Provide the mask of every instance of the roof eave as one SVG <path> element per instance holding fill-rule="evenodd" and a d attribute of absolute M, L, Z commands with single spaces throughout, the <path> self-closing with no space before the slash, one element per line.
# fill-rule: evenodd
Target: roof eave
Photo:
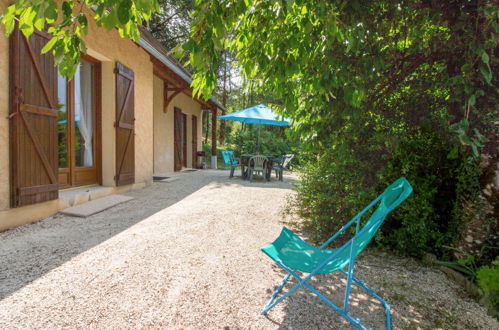
<path fill-rule="evenodd" d="M 184 72 L 176 65 L 161 53 L 146 40 L 141 36 L 137 43 L 148 52 L 152 55 L 158 60 L 164 64 L 175 73 L 184 80 L 190 85 L 192 82 L 192 78 L 190 77 Z M 222 105 L 212 96 L 208 101 L 212 102 L 215 105 L 226 112 L 226 108 Z"/>

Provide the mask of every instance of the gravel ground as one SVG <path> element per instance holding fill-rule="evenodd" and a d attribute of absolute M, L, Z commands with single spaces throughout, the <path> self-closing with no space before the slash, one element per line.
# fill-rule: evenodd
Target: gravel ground
<path fill-rule="evenodd" d="M 128 193 L 134 200 L 86 218 L 57 215 L 36 223 L 0 233 L 0 328 L 198 328 L 271 328 L 329 328 L 334 329 L 351 328 L 344 320 L 308 291 L 300 290 L 271 311 L 267 317 L 258 314 L 283 274 L 259 249 L 273 240 L 279 233 L 284 221 L 278 213 L 290 193 L 293 177 L 287 175 L 284 182 L 245 182 L 237 178 L 228 179 L 228 171 L 205 171 L 175 174 L 178 180 L 167 183 L 156 183 L 145 189 Z M 394 328 L 431 328 L 498 329 L 499 324 L 457 286 L 438 271 L 423 267 L 413 260 L 366 252 L 356 266 L 357 276 L 363 279 L 391 304 Z M 354 288 L 352 296 L 352 313 L 370 327 L 384 328 L 384 313 L 381 306 Z M 341 302 L 344 285 L 343 278 L 322 275 L 313 282 L 314 286 L 328 293 L 333 301 Z"/>

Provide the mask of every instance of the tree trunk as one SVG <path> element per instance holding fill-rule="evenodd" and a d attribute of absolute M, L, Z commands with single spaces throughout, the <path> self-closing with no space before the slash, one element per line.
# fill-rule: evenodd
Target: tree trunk
<path fill-rule="evenodd" d="M 206 126 L 205 127 L 205 131 L 204 144 L 206 144 L 208 143 L 208 139 L 210 130 L 210 123 L 209 118 L 211 111 L 205 111 L 204 114 L 204 121 Z"/>
<path fill-rule="evenodd" d="M 222 115 L 225 115 L 226 113 L 225 109 L 227 104 L 227 87 L 228 89 L 227 82 L 228 76 L 227 67 L 228 63 L 227 62 L 227 52 L 224 52 L 223 57 L 224 57 L 223 64 L 223 76 L 222 97 L 222 104 L 224 108 L 224 109 L 220 110 L 222 111 Z M 224 143 L 226 124 L 226 120 L 221 120 L 220 125 L 220 129 L 219 136 L 220 144 Z"/>

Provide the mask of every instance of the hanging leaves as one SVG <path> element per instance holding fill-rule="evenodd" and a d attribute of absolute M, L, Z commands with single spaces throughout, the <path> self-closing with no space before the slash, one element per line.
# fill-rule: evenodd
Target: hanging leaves
<path fill-rule="evenodd" d="M 441 127 L 467 119 L 473 128 L 492 130 L 490 116 L 497 104 L 497 75 L 499 62 L 496 56 L 498 21 L 498 6 L 477 7 L 476 2 L 431 3 L 413 0 L 364 2 L 358 1 L 333 2 L 329 1 L 316 1 L 312 10 L 309 2 L 301 0 L 274 1 L 264 0 L 245 1 L 231 0 L 197 1 L 190 41 L 183 46 L 191 55 L 189 63 L 196 70 L 193 83 L 196 93 L 208 97 L 216 86 L 212 72 L 220 61 L 220 49 L 227 48 L 236 54 L 236 62 L 247 80 L 252 80 L 262 93 L 269 92 L 282 102 L 282 111 L 298 121 L 314 123 L 300 127 L 304 138 L 321 129 L 315 118 L 327 123 L 321 136 L 328 136 L 333 128 L 337 130 L 348 124 L 358 128 L 367 125 L 363 116 L 358 116 L 358 112 L 367 111 L 382 117 L 388 127 L 415 127 L 437 120 Z"/>
<path fill-rule="evenodd" d="M 61 74 L 67 77 L 72 77 L 80 60 L 80 54 L 86 52 L 86 47 L 81 34 L 88 34 L 89 17 L 93 19 L 98 26 L 103 26 L 108 30 L 117 29 L 121 37 L 128 38 L 136 41 L 140 38 L 139 26 L 150 18 L 153 13 L 160 9 L 157 0 L 87 0 L 83 1 L 67 0 L 61 2 L 59 9 L 55 0 L 17 0 L 10 6 L 6 8 L 1 19 L 6 28 L 6 34 L 10 35 L 14 28 L 16 20 L 18 20 L 19 28 L 26 37 L 30 36 L 35 29 L 40 30 L 46 29 L 53 37 L 42 50 L 42 54 L 52 50 Z"/>

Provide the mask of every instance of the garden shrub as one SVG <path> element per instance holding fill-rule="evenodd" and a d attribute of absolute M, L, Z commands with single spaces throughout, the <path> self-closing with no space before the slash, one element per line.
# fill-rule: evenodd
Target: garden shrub
<path fill-rule="evenodd" d="M 494 317 L 499 317 L 499 258 L 493 262 L 491 266 L 484 266 L 480 268 L 477 272 L 477 282 L 482 292 L 484 299 L 484 303 L 490 307 L 493 311 Z"/>
<path fill-rule="evenodd" d="M 385 169 L 382 173 L 378 188 L 379 192 L 400 176 L 405 176 L 412 185 L 414 190 L 412 196 L 403 203 L 388 216 L 381 229 L 381 234 L 376 238 L 379 244 L 391 248 L 400 253 L 415 256 L 420 256 L 428 251 L 442 257 L 449 251 L 445 247 L 453 244 L 460 238 L 468 218 L 463 211 L 465 204 L 474 201 L 480 189 L 479 181 L 480 169 L 477 161 L 469 157 L 469 154 L 449 143 L 429 128 L 423 128 L 407 136 L 394 151 Z"/>
<path fill-rule="evenodd" d="M 258 140 L 259 148 L 259 152 L 264 155 L 278 156 L 290 153 L 292 152 L 292 147 L 293 143 L 290 138 L 288 138 L 282 128 L 276 127 L 267 127 L 258 129 L 257 127 L 248 128 L 244 129 L 234 130 L 231 135 L 227 137 L 226 143 L 233 145 L 237 157 L 243 154 L 255 153 Z"/>
<path fill-rule="evenodd" d="M 363 163 L 345 155 L 341 158 L 333 153 L 325 153 L 310 159 L 303 159 L 300 168 L 300 179 L 296 184 L 297 195 L 289 199 L 289 208 L 285 211 L 291 213 L 295 212 L 301 217 L 306 219 L 305 227 L 312 235 L 312 239 L 316 242 L 323 242 L 333 234 L 367 204 L 372 196 L 372 190 L 368 189 L 362 171 Z"/>
<path fill-rule="evenodd" d="M 465 203 L 473 201 L 480 190 L 479 181 L 480 171 L 478 162 L 466 152 L 440 136 L 430 128 L 422 128 L 401 138 L 399 142 L 391 141 L 392 152 L 384 151 L 374 152 L 375 147 L 371 144 L 351 145 L 341 150 L 342 146 L 338 145 L 331 151 L 305 160 L 300 169 L 301 179 L 296 185 L 297 195 L 291 199 L 288 212 L 295 212 L 306 220 L 305 225 L 315 241 L 323 241 L 332 235 L 396 179 L 405 176 L 414 188 L 413 194 L 387 217 L 376 238 L 377 244 L 404 255 L 420 256 L 429 251 L 443 258 L 451 252 L 444 247 L 458 241 L 468 219 L 463 210 Z M 361 152 L 371 147 L 371 152 Z"/>

